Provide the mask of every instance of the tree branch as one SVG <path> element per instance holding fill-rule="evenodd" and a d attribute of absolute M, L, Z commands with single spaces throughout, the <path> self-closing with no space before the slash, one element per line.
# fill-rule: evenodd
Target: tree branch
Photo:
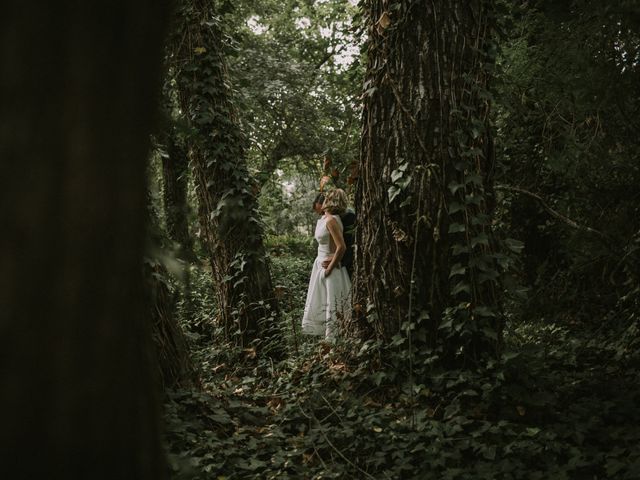
<path fill-rule="evenodd" d="M 588 226 L 582 225 L 551 208 L 543 198 L 537 194 L 521 188 L 505 185 L 497 185 L 493 188 L 496 190 L 508 191 L 525 195 L 536 200 L 545 211 L 558 220 L 575 229 L 587 232 L 593 234 L 606 241 L 608 240 L 607 236 L 603 233 Z"/>

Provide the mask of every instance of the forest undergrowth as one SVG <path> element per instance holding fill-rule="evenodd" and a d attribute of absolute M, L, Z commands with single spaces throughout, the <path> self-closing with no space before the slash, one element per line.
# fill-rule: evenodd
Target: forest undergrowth
<path fill-rule="evenodd" d="M 334 345 L 302 338 L 295 329 L 301 316 L 312 255 L 305 240 L 283 239 L 269 244 L 275 278 L 284 313 L 282 331 L 291 355 L 279 364 L 257 355 L 254 349 L 235 349 L 215 342 L 215 332 L 210 322 L 212 307 L 204 280 L 196 279 L 188 314 L 184 320 L 201 383 L 198 387 L 169 391 L 165 404 L 165 440 L 174 479 L 319 479 L 323 478 L 436 479 L 640 479 L 640 384 L 637 348 L 621 352 L 620 334 L 612 331 L 606 341 L 601 328 L 587 328 L 559 320 L 522 323 L 512 317 L 505 332 L 506 348 L 501 359 L 479 370 L 443 370 L 430 357 L 414 357 L 411 372 L 406 354 L 368 342 L 339 341 Z"/>

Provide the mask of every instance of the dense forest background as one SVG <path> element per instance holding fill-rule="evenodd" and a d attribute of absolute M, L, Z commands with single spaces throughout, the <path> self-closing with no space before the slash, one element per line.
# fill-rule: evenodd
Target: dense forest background
<path fill-rule="evenodd" d="M 321 0 L 182 0 L 154 5 L 123 1 L 100 10 L 44 5 L 37 16 L 26 15 L 16 1 L 0 21 L 1 36 L 0 199 L 6 218 L 0 242 L 0 326 L 3 336 L 0 452 L 13 478 L 209 478 L 640 479 L 640 142 L 640 6 L 636 0 L 509 1 Z M 300 324 L 315 249 L 313 197 L 336 186 L 345 189 L 358 216 L 352 312 L 334 344 L 301 335 Z M 72 26 L 61 33 L 52 18 Z"/>

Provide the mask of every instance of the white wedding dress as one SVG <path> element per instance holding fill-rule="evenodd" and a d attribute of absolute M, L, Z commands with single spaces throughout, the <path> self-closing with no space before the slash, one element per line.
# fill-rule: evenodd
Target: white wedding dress
<path fill-rule="evenodd" d="M 302 323 L 302 332 L 306 334 L 323 336 L 329 340 L 333 340 L 336 334 L 338 318 L 342 318 L 350 313 L 351 304 L 351 282 L 346 268 L 335 268 L 329 276 L 325 276 L 325 270 L 322 266 L 322 262 L 335 251 L 329 230 L 326 225 L 330 216 L 325 215 L 316 222 L 315 238 L 318 243 L 318 251 L 311 274 Z M 343 232 L 343 227 L 340 216 L 333 216 L 337 221 L 339 227 Z"/>

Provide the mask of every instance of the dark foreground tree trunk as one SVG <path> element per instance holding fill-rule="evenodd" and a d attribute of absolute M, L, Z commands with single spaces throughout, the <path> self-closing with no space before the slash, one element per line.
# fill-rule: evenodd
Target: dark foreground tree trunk
<path fill-rule="evenodd" d="M 176 36 L 176 48 L 172 55 L 182 108 L 197 133 L 193 139 L 191 151 L 200 204 L 199 213 L 204 242 L 209 252 L 218 305 L 218 316 L 228 339 L 235 339 L 241 346 L 248 347 L 260 339 L 262 346 L 269 346 L 272 354 L 278 354 L 277 328 L 278 309 L 263 241 L 263 231 L 257 212 L 257 187 L 248 174 L 245 155 L 245 140 L 240 130 L 231 98 L 223 50 L 223 38 L 217 19 L 213 16 L 212 3 L 204 0 L 185 1 Z"/>
<path fill-rule="evenodd" d="M 0 426 L 0 447 L 3 475 L 11 478 L 120 479 L 161 479 L 166 477 L 159 432 L 159 402 L 151 362 L 150 329 L 143 286 L 142 260 L 145 241 L 146 169 L 149 135 L 156 107 L 164 29 L 168 13 L 168 2 L 117 0 L 106 2 L 7 2 L 0 18 L 0 207 L 2 214 L 0 242 Z"/>
<path fill-rule="evenodd" d="M 358 206 L 357 255 L 354 294 L 357 324 L 363 333 L 389 339 L 400 331 L 412 331 L 414 339 L 422 339 L 448 357 L 459 354 L 466 359 L 496 350 L 500 329 L 494 287 L 496 277 L 495 262 L 490 250 L 490 177 L 492 149 L 488 129 L 489 94 L 486 89 L 493 60 L 488 53 L 492 21 L 492 3 L 485 0 L 408 1 L 388 2 L 384 0 L 371 0 L 364 5 L 369 21 L 369 60 L 365 85 L 365 102 L 360 173 L 356 202 Z"/>

